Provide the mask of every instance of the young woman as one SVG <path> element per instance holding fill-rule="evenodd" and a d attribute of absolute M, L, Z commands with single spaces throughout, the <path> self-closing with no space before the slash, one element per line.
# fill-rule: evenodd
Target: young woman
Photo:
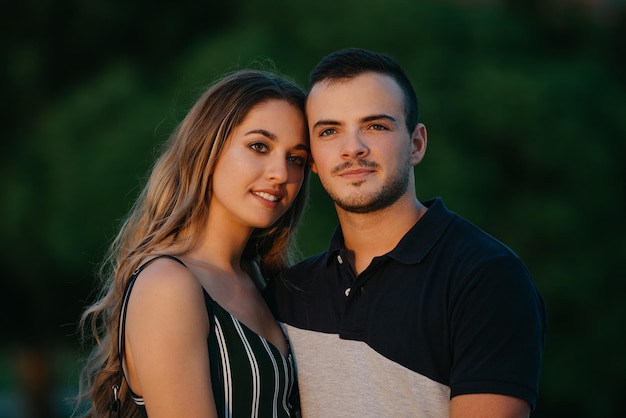
<path fill-rule="evenodd" d="M 146 185 L 112 245 L 103 270 L 106 281 L 101 298 L 84 312 L 80 326 L 90 328 L 97 343 L 82 373 L 86 384 L 81 396 L 90 402 L 86 416 L 110 416 L 191 417 L 296 416 L 298 404 L 294 365 L 287 339 L 260 295 L 264 274 L 273 274 L 288 263 L 291 236 L 305 206 L 308 171 L 308 139 L 304 111 L 304 92 L 296 85 L 275 74 L 245 69 L 219 80 L 201 96 L 173 134 L 153 169 Z"/>

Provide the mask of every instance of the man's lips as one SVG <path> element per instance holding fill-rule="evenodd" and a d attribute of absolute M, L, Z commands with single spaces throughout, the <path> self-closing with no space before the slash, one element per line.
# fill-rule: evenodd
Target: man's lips
<path fill-rule="evenodd" d="M 359 160 L 355 161 L 347 161 L 335 167 L 331 171 L 331 175 L 344 177 L 348 178 L 353 177 L 362 177 L 367 175 L 379 169 L 379 165 L 377 163 L 367 160 Z"/>
<path fill-rule="evenodd" d="M 357 169 L 351 169 L 343 171 L 342 171 L 338 174 L 340 177 L 349 178 L 358 178 L 366 176 L 374 171 L 370 169 L 359 168 Z"/>

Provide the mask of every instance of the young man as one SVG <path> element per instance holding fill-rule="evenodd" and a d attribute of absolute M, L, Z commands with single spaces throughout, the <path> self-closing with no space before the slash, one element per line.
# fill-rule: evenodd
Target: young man
<path fill-rule="evenodd" d="M 527 417 L 535 404 L 545 336 L 545 307 L 526 267 L 510 249 L 446 208 L 441 199 L 421 202 L 416 198 L 413 167 L 423 159 L 427 143 L 426 127 L 418 121 L 417 100 L 412 85 L 401 68 L 388 56 L 360 49 L 348 49 L 329 54 L 312 71 L 306 109 L 311 139 L 312 167 L 335 205 L 340 223 L 327 251 L 297 264 L 271 283 L 266 292 L 279 320 L 286 324 L 297 363 L 303 417 Z"/>

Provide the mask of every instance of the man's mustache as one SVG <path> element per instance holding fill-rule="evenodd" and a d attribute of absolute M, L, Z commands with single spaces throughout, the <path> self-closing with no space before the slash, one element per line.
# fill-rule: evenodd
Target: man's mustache
<path fill-rule="evenodd" d="M 354 161 L 347 161 L 335 167 L 331 171 L 331 175 L 338 175 L 342 172 L 346 170 L 350 169 L 356 166 L 366 168 L 373 169 L 377 169 L 381 166 L 375 162 L 363 159 L 359 159 Z"/>

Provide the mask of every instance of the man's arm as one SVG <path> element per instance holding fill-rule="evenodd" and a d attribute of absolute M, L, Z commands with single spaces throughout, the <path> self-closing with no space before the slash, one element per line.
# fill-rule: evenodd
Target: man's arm
<path fill-rule="evenodd" d="M 521 399 L 505 395 L 489 394 L 469 394 L 456 396 L 451 400 L 450 409 L 450 418 L 528 418 L 530 414 L 530 407 L 528 403 Z"/>
<path fill-rule="evenodd" d="M 452 333 L 454 340 L 454 359 L 451 382 L 452 405 L 458 414 L 451 417 L 527 417 L 536 402 L 541 361 L 545 339 L 545 308 L 542 299 L 523 264 L 513 256 L 496 258 L 468 281 L 465 286 L 459 288 L 458 303 L 453 311 Z"/>

